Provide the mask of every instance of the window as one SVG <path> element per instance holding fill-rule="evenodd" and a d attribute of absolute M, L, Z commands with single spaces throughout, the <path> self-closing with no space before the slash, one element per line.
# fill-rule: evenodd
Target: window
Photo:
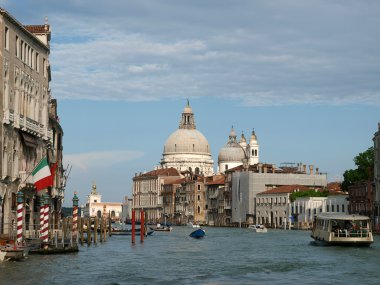
<path fill-rule="evenodd" d="M 228 170 L 228 165 L 226 163 L 225 168 L 225 170 Z"/>
<path fill-rule="evenodd" d="M 36 57 L 35 61 L 36 67 L 36 71 L 39 72 L 39 55 L 36 51 Z"/>
<path fill-rule="evenodd" d="M 46 77 L 47 73 L 47 67 L 46 60 L 44 57 L 43 62 L 43 76 Z M 176 143 L 175 145 L 175 152 L 176 150 Z"/>
<path fill-rule="evenodd" d="M 339 212 L 339 205 L 337 205 L 337 212 Z"/>
<path fill-rule="evenodd" d="M 19 39 L 17 35 L 16 37 L 15 46 L 15 53 L 16 57 L 19 57 L 20 55 Z"/>
<path fill-rule="evenodd" d="M 198 201 L 200 201 L 200 195 L 197 196 Z"/>
<path fill-rule="evenodd" d="M 334 205 L 332 205 L 332 206 L 331 209 L 332 207 L 331 211 L 334 212 Z"/>
<path fill-rule="evenodd" d="M 9 31 L 8 27 L 5 27 L 5 35 L 4 33 L 5 39 L 4 37 L 5 45 L 5 49 L 9 50 Z"/>
<path fill-rule="evenodd" d="M 197 186 L 198 191 L 202 190 L 201 189 L 201 185 L 199 183 Z"/>
<path fill-rule="evenodd" d="M 345 212 L 344 204 L 342 204 L 342 212 Z"/>

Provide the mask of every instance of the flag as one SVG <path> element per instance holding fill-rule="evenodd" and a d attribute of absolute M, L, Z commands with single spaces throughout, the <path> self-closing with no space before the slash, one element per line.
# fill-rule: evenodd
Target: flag
<path fill-rule="evenodd" d="M 51 173 L 48 164 L 47 157 L 44 157 L 35 168 L 32 172 L 33 181 L 37 191 L 47 188 L 47 187 L 52 185 Z"/>
<path fill-rule="evenodd" d="M 56 170 L 58 163 L 57 161 L 56 163 L 54 163 L 50 169 L 51 175 L 51 186 L 54 186 L 54 179 Z"/>

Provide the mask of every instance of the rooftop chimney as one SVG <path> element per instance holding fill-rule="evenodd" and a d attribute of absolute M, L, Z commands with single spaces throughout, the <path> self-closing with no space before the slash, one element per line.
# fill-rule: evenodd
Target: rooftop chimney
<path fill-rule="evenodd" d="M 313 174 L 313 165 L 309 165 L 310 176 L 311 175 Z"/>

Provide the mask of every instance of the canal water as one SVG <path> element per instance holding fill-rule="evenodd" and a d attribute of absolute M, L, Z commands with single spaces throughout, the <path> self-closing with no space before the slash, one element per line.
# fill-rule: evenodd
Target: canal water
<path fill-rule="evenodd" d="M 375 243 L 369 248 L 324 247 L 311 245 L 310 231 L 298 231 L 270 230 L 266 233 L 259 234 L 244 228 L 206 228 L 206 237 L 199 240 L 188 237 L 192 229 L 188 227 L 174 227 L 173 232 L 156 232 L 142 243 L 136 236 L 136 245 L 131 245 L 131 236 L 111 236 L 105 243 L 80 247 L 80 252 L 75 254 L 47 256 L 29 256 L 27 260 L 19 262 L 0 262 L 0 284 L 147 284 L 316 284 L 380 284 L 380 237 L 375 237 Z"/>

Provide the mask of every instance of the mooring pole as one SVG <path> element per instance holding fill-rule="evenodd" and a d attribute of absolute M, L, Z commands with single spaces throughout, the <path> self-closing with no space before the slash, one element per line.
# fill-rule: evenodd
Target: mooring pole
<path fill-rule="evenodd" d="M 135 210 L 132 210 L 132 242 L 134 245 L 135 241 Z"/>
<path fill-rule="evenodd" d="M 140 216 L 140 241 L 143 242 L 144 240 L 144 234 L 145 226 L 144 215 L 144 211 L 142 208 Z"/>

